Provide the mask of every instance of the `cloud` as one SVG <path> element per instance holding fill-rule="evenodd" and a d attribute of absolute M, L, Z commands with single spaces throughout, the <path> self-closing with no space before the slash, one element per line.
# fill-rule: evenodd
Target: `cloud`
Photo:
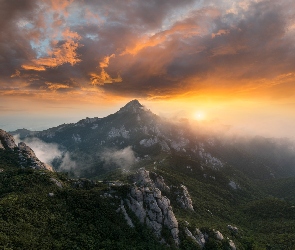
<path fill-rule="evenodd" d="M 191 0 L 181 1 L 132 1 L 116 3 L 109 1 L 77 1 L 48 1 L 24 0 L 20 5 L 13 1 L 5 2 L 2 7 L 1 18 L 0 69 L 1 85 L 8 84 L 21 90 L 31 90 L 37 92 L 50 89 L 46 83 L 54 83 L 58 86 L 69 86 L 62 88 L 64 92 L 82 91 L 95 87 L 107 93 L 123 96 L 135 95 L 145 97 L 171 97 L 187 93 L 225 89 L 237 90 L 252 90 L 258 84 L 266 89 L 271 87 L 267 84 L 262 84 L 262 80 L 273 81 L 281 75 L 294 74 L 295 63 L 293 53 L 295 46 L 294 40 L 295 34 L 294 24 L 295 10 L 293 1 L 289 0 L 281 2 L 270 0 L 252 1 L 248 0 L 228 1 L 195 1 Z"/>
<path fill-rule="evenodd" d="M 229 30 L 219 29 L 221 30 L 217 30 L 219 31 L 215 33 L 212 33 L 211 37 L 212 35 L 212 38 L 214 38 L 217 36 L 220 36 L 225 35 L 229 33 Z"/>
<path fill-rule="evenodd" d="M 81 45 L 76 41 L 82 38 L 75 32 L 70 31 L 67 27 L 62 33 L 62 41 L 52 41 L 52 50 L 47 51 L 48 56 L 36 59 L 32 59 L 31 62 L 26 63 L 28 64 L 23 64 L 21 67 L 26 70 L 31 70 L 44 71 L 48 67 L 56 67 L 66 63 L 73 65 L 81 61 L 78 57 L 76 50 Z"/>
<path fill-rule="evenodd" d="M 52 166 L 54 161 L 57 159 L 61 162 L 60 163 L 58 167 L 58 171 L 72 171 L 77 172 L 77 166 L 76 162 L 72 159 L 70 153 L 61 149 L 59 145 L 55 143 L 47 143 L 35 137 L 31 137 L 33 138 L 26 138 L 22 141 L 24 142 L 33 150 L 38 159 L 47 164 L 51 166 Z M 19 135 L 15 135 L 14 138 L 17 144 L 21 141 L 19 137 Z"/>
<path fill-rule="evenodd" d="M 68 85 L 55 83 L 46 82 L 46 84 L 48 87 L 48 89 L 55 91 L 59 89 L 66 89 L 70 88 Z"/>
<path fill-rule="evenodd" d="M 23 141 L 31 148 L 32 148 L 38 158 L 43 162 L 49 165 L 52 165 L 53 160 L 56 158 L 61 158 L 63 154 L 61 150 L 59 148 L 58 144 L 52 143 L 47 143 L 43 141 L 38 138 L 32 137 L 34 138 L 25 138 Z M 16 143 L 20 142 L 19 135 L 17 135 L 13 137 L 15 138 Z"/>
<path fill-rule="evenodd" d="M 99 75 L 95 73 L 92 73 L 90 74 L 91 78 L 91 83 L 94 85 L 102 85 L 106 83 L 121 82 L 122 82 L 122 79 L 120 75 L 119 74 L 117 78 L 111 78 L 110 75 L 104 70 L 109 66 L 110 60 L 110 59 L 115 57 L 115 54 L 113 54 L 109 56 L 105 56 L 101 62 L 99 64 L 100 70 L 101 68 L 101 72 Z"/>
<path fill-rule="evenodd" d="M 42 66 L 35 64 L 36 65 L 29 64 L 25 64 L 21 65 L 22 68 L 26 70 L 30 70 L 41 71 L 45 71 L 46 69 L 45 67 L 41 65 Z"/>
<path fill-rule="evenodd" d="M 61 171 L 72 171 L 76 173 L 77 169 L 77 165 L 75 161 L 73 160 L 72 159 L 69 152 L 66 152 L 63 157 L 62 160 L 61 164 L 60 165 L 58 170 Z"/>
<path fill-rule="evenodd" d="M 135 156 L 131 146 L 130 146 L 120 150 L 111 149 L 107 149 L 103 151 L 100 155 L 100 158 L 104 161 L 106 165 L 113 164 L 114 164 L 122 168 L 123 169 L 129 169 L 132 164 L 134 164 L 135 160 Z"/>

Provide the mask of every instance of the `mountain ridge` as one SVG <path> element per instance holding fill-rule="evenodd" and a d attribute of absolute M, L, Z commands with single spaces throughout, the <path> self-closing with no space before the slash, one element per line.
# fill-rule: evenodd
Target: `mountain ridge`
<path fill-rule="evenodd" d="M 154 114 L 142 105 L 136 99 L 129 102 L 115 113 L 102 118 L 95 117 L 82 119 L 76 123 L 65 124 L 39 132 L 30 132 L 20 138 L 36 137 L 46 142 L 58 143 L 63 149 L 76 154 L 83 152 L 84 157 L 98 161 L 100 160 L 97 154 L 106 148 L 121 150 L 129 146 L 137 157 L 142 158 L 146 155 L 176 154 L 183 155 L 201 162 L 204 167 L 219 168 L 225 165 L 231 165 L 255 179 L 264 179 L 286 177 L 295 175 L 295 152 L 290 149 L 292 144 L 284 143 L 281 140 L 273 141 L 266 139 L 255 139 L 247 141 L 240 139 L 230 140 L 232 139 L 213 135 L 205 135 L 196 129 L 185 123 L 173 123 Z M 98 164 L 95 168 L 102 168 L 102 164 Z M 18 134 L 16 130 L 13 134 Z M 275 150 L 280 153 L 275 154 Z M 54 167 L 58 168 L 57 164 Z"/>
<path fill-rule="evenodd" d="M 114 203 L 117 207 L 111 208 L 118 211 L 125 223 L 136 230 L 142 226 L 148 228 L 157 240 L 165 244 L 182 249 L 218 249 L 222 250 L 249 249 L 287 249 L 288 244 L 295 247 L 295 242 L 289 239 L 295 235 L 292 226 L 295 222 L 293 190 L 289 189 L 295 184 L 295 177 L 284 178 L 284 172 L 280 168 L 280 161 L 271 165 L 273 148 L 278 151 L 277 144 L 270 144 L 269 140 L 260 139 L 248 144 L 240 142 L 227 142 L 218 137 L 203 135 L 182 124 L 171 123 L 154 114 L 139 103 L 133 100 L 113 114 L 103 118 L 87 118 L 71 124 L 64 124 L 54 128 L 28 135 L 28 139 L 36 137 L 46 142 L 58 144 L 76 165 L 72 168 L 60 169 L 59 158 L 54 163 L 55 170 L 69 172 L 70 179 L 64 178 L 62 186 L 71 183 L 75 189 L 79 188 L 92 190 L 101 185 L 107 185 L 99 193 L 99 197 L 107 203 Z M 281 142 L 284 160 L 282 164 L 288 170 L 288 162 L 292 163 L 292 150 L 284 150 L 290 146 Z M 77 177 L 86 177 L 92 180 L 76 179 Z M 171 217 L 167 218 L 167 211 L 169 211 Z"/>

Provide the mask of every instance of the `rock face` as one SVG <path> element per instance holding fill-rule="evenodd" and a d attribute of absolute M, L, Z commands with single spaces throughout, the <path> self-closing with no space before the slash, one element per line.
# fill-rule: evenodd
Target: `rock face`
<path fill-rule="evenodd" d="M 1 129 L 0 130 L 0 149 L 5 150 L 13 150 L 18 153 L 19 162 L 22 167 L 24 167 L 28 166 L 35 169 L 44 169 L 51 170 L 52 172 L 52 168 L 46 164 L 40 161 L 36 156 L 33 150 L 29 147 L 23 142 L 20 142 L 17 146 L 14 140 L 13 136 Z"/>
<path fill-rule="evenodd" d="M 206 242 L 203 234 L 198 228 L 195 229 L 194 234 L 186 227 L 185 228 L 185 234 L 195 242 L 202 248 L 203 248 Z"/>
<path fill-rule="evenodd" d="M 188 238 L 189 238 L 198 244 L 201 248 L 202 250 L 205 246 L 206 242 L 208 242 L 209 238 L 209 235 L 206 233 L 203 234 L 198 228 L 195 228 L 195 230 L 191 232 L 186 226 L 184 229 L 184 232 Z M 225 238 L 224 237 L 221 233 L 220 231 L 217 231 L 213 229 L 214 237 L 216 240 L 221 241 Z M 233 241 L 226 238 L 230 241 L 228 241 L 230 249 L 232 250 L 236 250 L 236 247 Z"/>
<path fill-rule="evenodd" d="M 155 182 L 151 180 L 149 173 L 150 172 L 140 168 L 134 177 L 135 183 L 130 192 L 126 201 L 129 208 L 133 211 L 140 221 L 142 223 L 146 223 L 148 227 L 150 227 L 158 238 L 161 239 L 161 234 L 163 227 L 166 227 L 170 232 L 174 240 L 176 245 L 179 245 L 179 241 L 178 232 L 179 234 L 178 224 L 177 220 L 170 205 L 170 200 L 166 196 L 162 196 L 161 190 L 157 188 Z"/>
<path fill-rule="evenodd" d="M 127 213 L 126 209 L 125 209 L 123 200 L 121 200 L 121 204 L 117 211 L 118 212 L 122 212 L 126 221 L 129 226 L 133 228 L 134 226 L 134 225 L 131 219 Z"/>
<path fill-rule="evenodd" d="M 193 207 L 191 198 L 187 189 L 186 186 L 182 185 L 180 187 L 181 190 L 178 194 L 177 200 L 181 207 L 189 210 L 194 211 L 194 209 Z"/>
<path fill-rule="evenodd" d="M 44 163 L 39 160 L 36 156 L 33 150 L 23 142 L 21 142 L 18 144 L 19 152 L 19 157 L 21 166 L 28 166 L 28 164 L 31 168 L 38 169 L 43 169 L 52 170 L 51 167 Z"/>
<path fill-rule="evenodd" d="M 194 237 L 196 238 L 198 244 L 203 248 L 205 244 L 206 240 L 205 242 L 205 237 L 203 233 L 197 228 L 196 228 L 194 233 Z"/>
<path fill-rule="evenodd" d="M 1 129 L 0 130 L 0 148 L 5 149 L 9 149 L 13 150 L 13 149 L 18 146 L 15 143 L 13 136 Z"/>
<path fill-rule="evenodd" d="M 153 172 L 151 172 L 150 175 L 151 175 L 153 180 L 154 180 L 154 183 L 155 187 L 156 187 L 162 191 L 169 192 L 170 192 L 170 190 L 169 186 L 167 186 L 165 182 L 163 177 Z"/>

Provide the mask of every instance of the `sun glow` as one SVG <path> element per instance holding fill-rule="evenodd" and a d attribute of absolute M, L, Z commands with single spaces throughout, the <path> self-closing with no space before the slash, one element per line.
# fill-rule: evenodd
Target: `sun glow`
<path fill-rule="evenodd" d="M 194 119 L 197 120 L 204 120 L 205 118 L 205 114 L 203 112 L 197 111 L 199 112 L 195 112 L 193 116 Z"/>

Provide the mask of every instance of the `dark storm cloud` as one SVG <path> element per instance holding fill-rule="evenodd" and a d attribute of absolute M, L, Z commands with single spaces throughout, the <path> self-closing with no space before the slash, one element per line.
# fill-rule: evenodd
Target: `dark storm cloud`
<path fill-rule="evenodd" d="M 231 85 L 240 85 L 245 81 L 260 81 L 264 79 L 276 79 L 286 74 L 293 73 L 295 68 L 294 45 L 295 30 L 294 21 L 295 8 L 293 1 L 286 1 L 282 3 L 275 1 L 237 1 L 235 8 L 226 1 L 209 1 L 202 4 L 198 1 L 159 0 L 147 1 L 65 1 L 39 1 L 5 1 L 1 8 L 0 72 L 2 89 L 8 84 L 17 85 L 22 81 L 26 83 L 22 88 L 53 91 L 70 91 L 89 87 L 93 84 L 105 91 L 121 95 L 158 96 L 167 96 L 205 88 L 205 81 L 215 81 L 215 87 L 219 86 L 217 79 L 221 79 Z M 39 52 L 47 41 L 47 56 Z M 32 48 L 32 42 L 39 43 L 40 48 Z M 50 17 L 44 18 L 44 12 L 51 13 Z"/>
<path fill-rule="evenodd" d="M 0 75 L 2 79 L 6 77 L 10 77 L 11 74 L 14 73 L 16 68 L 20 67 L 23 61 L 27 59 L 29 55 L 34 53 L 30 47 L 29 40 L 24 37 L 22 33 L 19 33 L 19 29 L 18 25 L 22 25 L 22 22 L 26 22 L 28 20 L 34 20 L 33 11 L 36 8 L 35 1 L 31 0 L 27 0 L 21 1 L 13 0 L 11 1 L 5 0 L 0 2 L 1 6 L 0 11 L 0 31 L 1 35 L 0 42 Z"/>

